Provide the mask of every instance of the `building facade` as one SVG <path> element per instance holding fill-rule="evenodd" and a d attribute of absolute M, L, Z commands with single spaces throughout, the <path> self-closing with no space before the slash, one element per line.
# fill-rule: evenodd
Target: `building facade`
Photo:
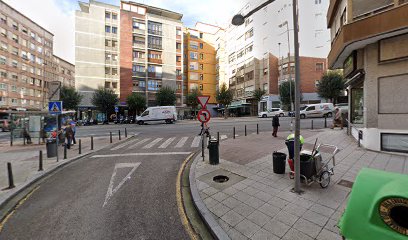
<path fill-rule="evenodd" d="M 363 147 L 374 150 L 408 152 L 408 108 L 407 104 L 408 100 L 408 20 L 406 16 L 408 12 L 408 2 L 401 0 L 371 1 L 341 0 L 332 1 L 330 3 L 327 15 L 327 23 L 331 33 L 331 50 L 328 56 L 328 67 L 334 69 L 342 68 L 347 81 L 349 104 L 349 120 L 354 127 L 349 129 L 356 138 L 360 137 Z"/>
<path fill-rule="evenodd" d="M 55 73 L 52 68 L 53 56 L 53 34 L 48 31 L 24 15 L 2 1 L 0 1 L 0 100 L 0 109 L 8 109 L 45 110 L 48 106 L 48 81 L 55 81 Z"/>
<path fill-rule="evenodd" d="M 152 106 L 156 105 L 156 92 L 162 87 L 169 87 L 175 89 L 176 93 L 176 106 L 182 106 L 183 102 L 183 93 L 182 89 L 183 83 L 182 75 L 183 71 L 183 46 L 182 21 L 181 23 L 182 14 L 138 3 L 122 1 L 120 9 L 121 20 L 120 43 L 120 98 L 121 104 L 125 105 L 127 96 L 134 92 L 138 92 L 144 94 L 147 100 L 148 106 Z"/>
<path fill-rule="evenodd" d="M 62 86 L 63 86 L 75 88 L 75 65 L 55 55 L 53 57 L 53 61 L 55 64 L 55 70 L 54 68 L 55 76 L 55 80 L 60 81 Z"/>
<path fill-rule="evenodd" d="M 202 95 L 206 95 L 210 97 L 207 107 L 210 110 L 216 107 L 217 100 L 216 99 L 216 92 L 218 84 L 216 70 L 216 34 L 221 28 L 211 25 L 199 22 L 195 24 L 195 28 L 185 28 L 184 43 L 184 57 L 185 66 L 184 70 L 185 78 L 185 94 L 191 93 L 194 89 L 198 89 Z"/>

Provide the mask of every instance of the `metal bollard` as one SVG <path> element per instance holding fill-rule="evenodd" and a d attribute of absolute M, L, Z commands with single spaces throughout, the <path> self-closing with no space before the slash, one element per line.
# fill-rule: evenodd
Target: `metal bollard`
<path fill-rule="evenodd" d="M 256 130 L 258 135 L 259 133 L 259 124 L 257 124 L 257 129 Z"/>
<path fill-rule="evenodd" d="M 93 136 L 91 136 L 91 150 L 95 149 L 94 148 Z"/>
<path fill-rule="evenodd" d="M 313 120 L 311 120 L 311 128 L 313 131 L 314 127 Z"/>
<path fill-rule="evenodd" d="M 38 171 L 43 171 L 43 157 L 42 150 L 40 150 L 39 153 L 39 167 Z"/>
<path fill-rule="evenodd" d="M 235 139 L 235 127 L 233 127 L 233 139 Z"/>
<path fill-rule="evenodd" d="M 64 154 L 63 159 L 67 159 L 67 145 L 64 145 Z"/>
<path fill-rule="evenodd" d="M 77 140 L 79 141 L 78 144 L 78 145 L 79 151 L 78 149 L 80 155 L 81 153 L 81 139 Z"/>
<path fill-rule="evenodd" d="M 125 138 L 127 138 L 127 128 L 125 128 Z"/>
<path fill-rule="evenodd" d="M 7 166 L 8 176 L 9 186 L 8 188 L 10 189 L 15 187 L 14 182 L 13 176 L 11 163 L 9 162 L 7 162 Z"/>
<path fill-rule="evenodd" d="M 110 143 L 112 143 L 112 132 L 110 132 Z"/>
<path fill-rule="evenodd" d="M 245 124 L 245 136 L 247 136 L 247 126 Z"/>
<path fill-rule="evenodd" d="M 327 117 L 325 115 L 324 128 L 327 128 Z"/>
<path fill-rule="evenodd" d="M 118 130 L 118 135 L 120 141 L 121 139 L 121 134 L 120 130 Z"/>

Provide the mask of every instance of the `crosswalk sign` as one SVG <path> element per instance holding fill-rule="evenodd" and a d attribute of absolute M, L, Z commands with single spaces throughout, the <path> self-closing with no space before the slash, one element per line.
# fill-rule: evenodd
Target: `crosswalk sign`
<path fill-rule="evenodd" d="M 60 114 L 62 111 L 62 101 L 51 101 L 49 102 L 49 106 L 48 108 L 50 113 L 56 114 Z"/>

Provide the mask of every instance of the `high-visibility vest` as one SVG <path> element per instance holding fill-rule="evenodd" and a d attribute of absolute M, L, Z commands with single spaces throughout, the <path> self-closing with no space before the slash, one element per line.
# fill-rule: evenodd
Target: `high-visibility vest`
<path fill-rule="evenodd" d="M 293 140 L 294 138 L 294 134 L 293 133 L 291 134 L 287 137 L 287 140 Z M 300 144 L 304 144 L 304 139 L 302 135 L 299 136 L 300 140 Z"/>

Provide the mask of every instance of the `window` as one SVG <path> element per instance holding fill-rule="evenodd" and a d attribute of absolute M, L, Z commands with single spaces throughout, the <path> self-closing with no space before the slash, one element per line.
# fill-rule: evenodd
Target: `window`
<path fill-rule="evenodd" d="M 7 73 L 2 71 L 0 73 L 0 77 L 5 78 L 7 78 Z"/>
<path fill-rule="evenodd" d="M 111 54 L 109 53 L 105 53 L 105 60 L 106 60 L 110 61 L 111 59 Z"/>
<path fill-rule="evenodd" d="M 112 47 L 117 47 L 117 40 L 112 40 Z"/>
<path fill-rule="evenodd" d="M 12 105 L 17 105 L 18 104 L 18 100 L 14 98 L 12 98 L 11 101 Z"/>
<path fill-rule="evenodd" d="M 3 65 L 7 63 L 7 58 L 4 56 L 0 55 L 0 64 L 4 64 Z"/>
<path fill-rule="evenodd" d="M 7 37 L 7 30 L 3 28 L 0 28 L 0 34 L 4 36 L 5 37 Z"/>
<path fill-rule="evenodd" d="M 245 40 L 251 38 L 253 35 L 253 28 L 252 28 L 246 32 L 245 35 Z"/>
<path fill-rule="evenodd" d="M 181 36 L 182 34 L 182 33 L 181 29 L 176 29 L 176 35 Z"/>
<path fill-rule="evenodd" d="M 7 18 L 5 16 L 1 16 L 0 19 L 1 23 L 7 24 Z"/>
<path fill-rule="evenodd" d="M 17 48 L 13 47 L 12 48 L 12 54 L 14 55 L 18 55 L 19 54 L 19 50 Z"/>
<path fill-rule="evenodd" d="M 203 70 L 203 64 L 200 64 L 200 70 Z"/>
<path fill-rule="evenodd" d="M 8 47 L 7 43 L 3 42 L 1 42 L 1 48 L 2 50 L 6 50 L 7 52 Z"/>
<path fill-rule="evenodd" d="M 181 70 L 180 69 L 176 69 L 176 76 L 181 76 Z"/>
<path fill-rule="evenodd" d="M 133 58 L 136 59 L 134 58 L 144 59 L 145 57 L 145 53 L 140 51 L 133 51 Z"/>
<path fill-rule="evenodd" d="M 155 80 L 148 80 L 148 90 L 159 90 L 161 86 L 159 81 Z"/>
<path fill-rule="evenodd" d="M 316 71 L 323 71 L 323 63 L 316 63 Z"/>
<path fill-rule="evenodd" d="M 145 81 L 139 81 L 139 87 L 143 88 L 147 87 L 145 85 Z"/>
<path fill-rule="evenodd" d="M 145 116 L 149 115 L 149 111 L 144 111 L 141 116 Z"/>
<path fill-rule="evenodd" d="M 110 12 L 105 12 L 105 17 L 106 19 L 110 19 L 111 15 Z"/>
<path fill-rule="evenodd" d="M 13 60 L 12 63 L 12 67 L 17 68 L 18 66 L 18 62 L 15 60 Z"/>
<path fill-rule="evenodd" d="M 197 50 L 198 48 L 198 42 L 194 41 L 189 41 L 189 45 L 191 49 L 193 49 Z"/>
<path fill-rule="evenodd" d="M 315 106 L 311 106 L 307 108 L 306 111 L 311 111 L 315 110 Z"/>
<path fill-rule="evenodd" d="M 36 38 L 36 34 L 34 32 L 30 32 L 30 35 L 32 39 L 35 39 Z"/>
<path fill-rule="evenodd" d="M 315 0 L 315 4 L 318 5 L 316 4 L 321 4 L 321 0 Z"/>
<path fill-rule="evenodd" d="M 21 51 L 21 57 L 26 60 L 28 59 L 27 52 L 25 51 Z"/>
<path fill-rule="evenodd" d="M 199 78 L 199 77 L 198 73 L 191 72 L 190 74 L 190 78 L 188 79 L 193 80 L 198 80 Z"/>
<path fill-rule="evenodd" d="M 27 47 L 27 40 L 23 39 L 21 39 L 21 44 L 25 47 Z"/>
<path fill-rule="evenodd" d="M 181 43 L 176 43 L 176 49 L 181 50 Z"/>
<path fill-rule="evenodd" d="M 200 59 L 203 60 L 204 58 L 204 54 L 202 53 L 200 53 Z"/>
<path fill-rule="evenodd" d="M 203 49 L 203 43 L 198 44 L 200 45 L 200 49 Z"/>
<path fill-rule="evenodd" d="M 198 53 L 196 52 L 190 52 L 190 59 L 195 60 L 199 59 L 198 58 Z"/>
<path fill-rule="evenodd" d="M 199 33 L 199 36 L 202 40 L 203 36 L 203 33 Z"/>
<path fill-rule="evenodd" d="M 320 80 L 315 80 L 315 87 L 317 88 L 319 86 L 320 82 Z"/>
<path fill-rule="evenodd" d="M 110 74 L 110 68 L 109 67 L 105 67 L 105 74 L 108 75 Z"/>
<path fill-rule="evenodd" d="M 35 44 L 30 42 L 30 49 L 35 50 L 36 48 Z"/>
<path fill-rule="evenodd" d="M 181 56 L 176 56 L 176 62 L 181 62 Z"/>
<path fill-rule="evenodd" d="M 117 27 L 112 27 L 112 32 L 113 34 L 117 34 Z"/>
<path fill-rule="evenodd" d="M 196 62 L 190 62 L 189 65 L 189 70 L 198 70 L 198 63 Z"/>
<path fill-rule="evenodd" d="M 116 68 L 112 68 L 112 75 L 118 75 L 118 69 Z"/>
<path fill-rule="evenodd" d="M 253 48 L 253 45 L 251 45 L 247 47 L 245 51 L 245 53 L 249 53 L 252 52 Z"/>
<path fill-rule="evenodd" d="M 105 82 L 105 88 L 110 88 L 110 82 Z"/>
<path fill-rule="evenodd" d="M 134 72 L 144 73 L 145 71 L 145 66 L 141 65 L 133 65 L 132 70 Z"/>
<path fill-rule="evenodd" d="M 229 63 L 231 63 L 235 61 L 235 53 L 234 53 L 230 55 L 229 58 Z"/>
<path fill-rule="evenodd" d="M 0 90 L 3 90 L 7 91 L 8 85 L 4 83 L 0 83 Z"/>
<path fill-rule="evenodd" d="M 18 43 L 18 39 L 19 39 L 17 35 L 13 34 L 12 35 L 12 40 L 17 43 Z"/>
<path fill-rule="evenodd" d="M 203 74 L 200 74 L 200 80 L 203 80 L 204 79 Z"/>
<path fill-rule="evenodd" d="M 17 90 L 17 87 L 14 85 L 11 86 L 11 91 L 14 92 L 18 91 Z"/>
<path fill-rule="evenodd" d="M 158 35 L 162 35 L 162 24 L 160 23 L 149 21 L 148 24 L 148 33 Z"/>
<path fill-rule="evenodd" d="M 136 29 L 145 30 L 146 28 L 145 24 L 144 22 L 140 22 L 133 20 L 133 27 L 134 31 Z"/>
<path fill-rule="evenodd" d="M 199 89 L 202 90 L 203 90 L 203 84 L 200 84 Z"/>
<path fill-rule="evenodd" d="M 160 37 L 153 36 L 149 35 L 148 38 L 148 47 L 151 48 L 158 49 L 162 49 L 162 38 Z"/>
<path fill-rule="evenodd" d="M 117 82 L 112 82 L 112 88 L 117 89 Z"/>
<path fill-rule="evenodd" d="M 105 26 L 105 31 L 106 33 L 110 33 L 111 31 L 111 27 L 109 26 Z"/>
<path fill-rule="evenodd" d="M 113 20 L 117 20 L 117 16 L 119 16 L 115 13 L 112 13 L 112 18 Z"/>
<path fill-rule="evenodd" d="M 21 28 L 21 30 L 24 34 L 28 34 L 28 32 L 27 27 L 26 29 L 23 25 Z"/>

